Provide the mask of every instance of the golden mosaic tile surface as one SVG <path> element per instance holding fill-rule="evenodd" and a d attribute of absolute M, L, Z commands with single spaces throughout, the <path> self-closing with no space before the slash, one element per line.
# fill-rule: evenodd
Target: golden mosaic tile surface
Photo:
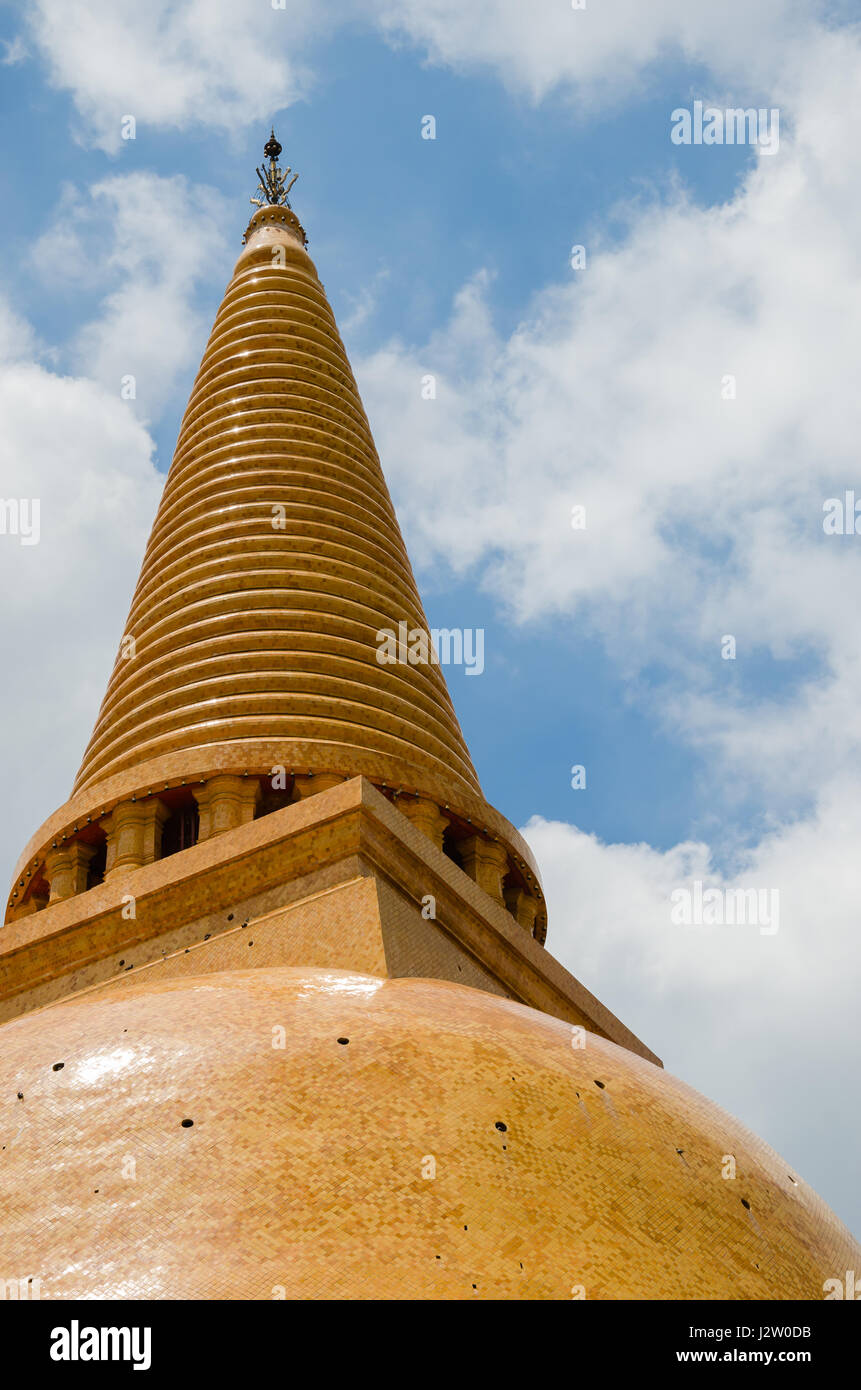
<path fill-rule="evenodd" d="M 304 968 L 266 968 L 139 984 L 69 1000 L 0 1027 L 0 1277 L 40 1277 L 44 1296 L 164 1298 L 570 1298 L 582 1291 L 585 1298 L 821 1298 L 823 1281 L 861 1267 L 861 1249 L 823 1203 L 776 1154 L 718 1108 L 651 1063 L 590 1033 L 488 993 L 434 980 L 386 979 Z M 731 1154 L 737 1176 L 723 1178 Z"/>

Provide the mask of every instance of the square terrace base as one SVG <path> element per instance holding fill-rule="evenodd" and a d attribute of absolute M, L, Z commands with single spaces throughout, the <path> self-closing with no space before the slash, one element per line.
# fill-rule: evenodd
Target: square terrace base
<path fill-rule="evenodd" d="M 0 1022 L 82 992 L 123 988 L 126 982 L 229 970 L 288 965 L 351 971 L 375 976 L 443 979 L 508 998 L 594 1032 L 659 1065 L 661 1061 L 503 909 L 365 779 L 358 777 L 327 790 L 6 925 L 0 932 Z"/>

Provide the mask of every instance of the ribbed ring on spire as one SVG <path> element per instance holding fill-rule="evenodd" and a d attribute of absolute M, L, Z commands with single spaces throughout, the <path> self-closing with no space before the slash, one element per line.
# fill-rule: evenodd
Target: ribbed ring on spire
<path fill-rule="evenodd" d="M 134 637 L 134 657 L 119 657 L 74 790 L 102 782 L 130 766 L 182 750 L 200 749 L 200 774 L 209 771 L 213 746 L 279 742 L 325 746 L 324 763 L 339 744 L 343 771 L 364 751 L 414 782 L 421 767 L 456 798 L 482 795 L 440 669 L 433 665 L 378 665 L 376 634 L 380 628 L 428 627 L 358 392 L 324 289 L 295 231 L 272 209 L 254 215 L 248 241 L 223 300 L 189 402 L 127 623 L 126 637 Z"/>

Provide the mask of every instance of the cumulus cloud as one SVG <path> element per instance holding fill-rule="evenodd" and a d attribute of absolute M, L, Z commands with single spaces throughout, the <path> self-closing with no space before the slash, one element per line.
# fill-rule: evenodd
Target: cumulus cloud
<path fill-rule="evenodd" d="M 6 363 L 26 358 L 34 352 L 36 347 L 36 339 L 30 325 L 19 315 L 15 313 L 5 300 L 0 299 L 0 363 Z"/>
<path fill-rule="evenodd" d="M 421 564 L 477 573 L 521 621 L 550 616 L 602 635 L 625 675 L 663 669 L 662 705 L 669 723 L 750 774 L 809 785 L 830 720 L 840 714 L 842 734 L 858 739 L 861 671 L 849 633 L 861 574 L 861 545 L 823 534 L 823 502 L 855 483 L 861 404 L 855 385 L 855 347 L 861 339 L 861 269 L 854 229 L 861 215 L 861 154 L 852 133 L 861 116 L 861 47 L 824 36 L 796 105 L 796 135 L 782 145 L 779 159 L 760 157 L 736 196 L 724 206 L 703 208 L 678 195 L 630 210 L 628 233 L 617 247 L 587 251 L 587 267 L 539 294 L 523 323 L 505 340 L 493 328 L 491 282 L 481 273 L 459 294 L 449 322 L 426 343 L 391 342 L 355 365 L 413 552 Z M 794 677 L 776 701 L 748 689 L 746 671 L 765 659 L 777 670 L 792 658 Z M 720 657 L 723 636 L 735 636 L 738 660 L 732 667 Z M 820 113 L 835 100 L 846 118 L 836 129 Z M 572 529 L 573 506 L 585 506 L 586 529 Z M 421 381 L 434 375 L 436 398 L 426 400 Z"/>
<path fill-rule="evenodd" d="M 665 1065 L 763 1135 L 815 1187 L 825 1193 L 848 1225 L 859 1228 L 859 1212 L 854 1169 L 845 1156 L 853 1149 L 853 1117 L 848 1103 L 858 1058 L 856 1029 L 859 970 L 856 905 L 861 894 L 861 862 L 856 851 L 861 829 L 861 802 L 855 790 L 833 783 L 811 819 L 777 829 L 758 844 L 737 873 L 725 877 L 714 868 L 708 847 L 695 841 L 662 853 L 645 844 L 607 844 L 568 825 L 535 818 L 523 829 L 540 862 L 549 910 L 548 948 L 662 1057 Z M 697 881 L 720 892 L 751 889 L 778 896 L 779 928 L 773 935 L 753 924 L 687 925 L 672 922 L 673 892 L 686 888 L 692 895 Z"/>
<path fill-rule="evenodd" d="M 225 0 L 158 0 L 143 6 L 127 0 L 35 0 L 28 10 L 28 34 L 56 86 L 70 92 L 79 117 L 82 138 L 114 153 L 120 148 L 124 115 L 155 128 L 209 127 L 232 134 L 305 96 L 314 86 L 311 55 L 313 42 L 345 25 L 362 26 L 384 35 L 392 44 L 409 44 L 430 61 L 463 71 L 486 69 L 536 102 L 557 90 L 576 103 L 605 109 L 628 102 L 662 60 L 682 59 L 708 70 L 715 83 L 775 86 L 779 55 L 801 52 L 819 17 L 829 11 L 827 0 L 729 0 L 720 5 L 690 4 L 690 0 L 602 0 L 579 10 L 566 0 L 538 0 L 526 16 L 521 0 L 341 0 L 292 0 L 247 8 Z"/>
<path fill-rule="evenodd" d="M 125 403 L 90 380 L 59 376 L 19 353 L 0 365 L 0 474 L 3 480 L 3 503 L 19 503 L 17 516 L 4 505 L 0 552 L 0 590 L 15 602 L 3 602 L 4 674 L 0 698 L 3 726 L 16 732 L 5 744 L 1 837 L 6 849 L 7 875 L 29 835 L 56 805 L 58 791 L 68 792 L 90 733 L 122 632 L 142 553 L 164 480 L 152 463 L 152 440 Z M 8 308 L 0 303 L 0 341 L 10 338 Z M 23 519 L 36 543 L 24 536 Z M 38 528 L 32 525 L 38 503 Z"/>
<path fill-rule="evenodd" d="M 19 526 L 32 523 L 33 503 L 38 503 L 39 533 L 37 545 L 14 533 L 11 511 L 0 539 L 0 585 L 15 601 L 4 606 L 4 640 L 17 659 L 8 662 L 1 697 L 5 725 L 16 729 L 15 741 L 7 745 L 6 858 L 14 860 L 31 832 L 67 793 L 93 725 L 115 655 L 164 477 L 155 467 L 153 441 L 146 427 L 171 398 L 179 373 L 196 364 L 211 321 L 211 308 L 199 312 L 194 297 L 202 284 L 222 286 L 231 261 L 224 230 L 229 224 L 220 195 L 184 180 L 140 173 L 108 177 L 84 190 L 67 185 L 48 228 L 34 245 L 30 265 L 58 294 L 83 292 L 94 312 L 63 351 L 42 348 L 26 321 L 0 302 L 0 466 L 4 501 L 19 504 Z M 67 361 L 72 374 L 62 375 L 43 364 L 59 359 Z M 135 396 L 122 397 L 122 382 L 134 377 Z"/>
<path fill-rule="evenodd" d="M 736 81 L 755 81 L 773 78 L 775 52 L 794 46 L 826 5 L 798 0 L 761 0 L 753 7 L 745 0 L 726 0 L 720 5 L 692 4 L 687 0 L 605 0 L 576 8 L 570 0 L 537 0 L 526 21 L 521 0 L 475 0 L 467 6 L 456 0 L 380 0 L 372 6 L 386 34 L 424 46 L 433 61 L 462 69 L 486 67 L 537 101 L 560 87 L 584 103 L 625 101 L 658 61 L 683 58 Z"/>
<path fill-rule="evenodd" d="M 280 10 L 267 3 L 249 8 L 227 0 L 152 0 L 144 6 L 128 0 L 36 0 L 27 13 L 30 38 L 46 63 L 53 84 L 70 92 L 80 119 L 82 136 L 112 153 L 121 147 L 123 118 L 131 114 L 141 126 L 185 128 L 199 124 L 231 134 L 248 123 L 266 121 L 274 111 L 290 104 L 307 88 L 310 78 L 302 63 L 292 57 L 311 30 L 316 8 L 312 0 L 292 0 Z"/>
<path fill-rule="evenodd" d="M 80 328 L 71 346 L 72 366 L 119 395 L 123 379 L 133 378 L 132 408 L 151 421 L 173 392 L 178 372 L 197 361 L 208 331 L 212 310 L 198 310 L 195 296 L 202 283 L 219 292 L 231 265 L 225 230 L 230 226 L 225 200 L 212 189 L 191 184 L 181 176 L 166 178 L 142 172 L 108 177 L 82 191 L 67 185 L 50 225 L 35 244 L 32 259 L 39 274 L 58 289 L 85 289 L 97 302 L 97 313 Z"/>
<path fill-rule="evenodd" d="M 861 540 L 823 532 L 823 502 L 858 486 L 861 403 L 854 378 L 861 327 L 861 268 L 855 232 L 861 213 L 861 158 L 853 133 L 861 117 L 861 49 L 857 36 L 820 29 L 804 48 L 777 54 L 773 85 L 792 97 L 778 158 L 758 157 L 735 196 L 722 206 L 699 207 L 681 189 L 627 208 L 627 231 L 616 246 L 587 246 L 587 267 L 539 294 L 514 334 L 501 338 L 493 322 L 493 281 L 479 272 L 456 298 L 449 322 L 426 342 L 393 341 L 354 365 L 418 568 L 475 576 L 523 623 L 539 618 L 599 635 L 652 719 L 705 754 L 717 839 L 659 851 L 647 845 L 607 845 L 568 826 L 534 822 L 526 828 L 548 887 L 551 950 L 681 1074 L 764 1134 L 858 1229 L 861 1213 L 845 1156 L 857 1139 L 845 1102 L 860 1060 L 854 1025 L 861 982 L 857 944 L 858 834 L 861 829 L 861 660 L 855 635 Z M 744 928 L 685 929 L 670 922 L 670 894 L 697 879 L 717 887 L 779 890 L 782 926 L 774 937 Z M 586 508 L 586 530 L 570 527 L 575 503 Z M 735 636 L 736 661 L 720 658 L 724 636 Z M 421 393 L 428 373 L 435 377 L 435 399 Z M 744 828 L 734 825 L 745 798 Z"/>

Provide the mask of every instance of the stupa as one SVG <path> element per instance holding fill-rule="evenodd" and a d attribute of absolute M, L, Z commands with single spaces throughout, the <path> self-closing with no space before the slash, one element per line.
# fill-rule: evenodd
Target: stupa
<path fill-rule="evenodd" d="M 546 910 L 538 868 L 524 838 L 485 800 L 437 660 L 380 662 L 380 633 L 428 626 L 349 361 L 295 212 L 274 131 L 259 175 L 259 198 L 195 380 L 108 689 L 70 798 L 33 836 L 18 862 L 0 943 L 0 1268 L 53 1299 L 508 1298 L 822 1298 L 825 1281 L 861 1267 L 861 1247 L 797 1173 L 738 1122 L 663 1070 L 659 1059 L 545 949 Z"/>

